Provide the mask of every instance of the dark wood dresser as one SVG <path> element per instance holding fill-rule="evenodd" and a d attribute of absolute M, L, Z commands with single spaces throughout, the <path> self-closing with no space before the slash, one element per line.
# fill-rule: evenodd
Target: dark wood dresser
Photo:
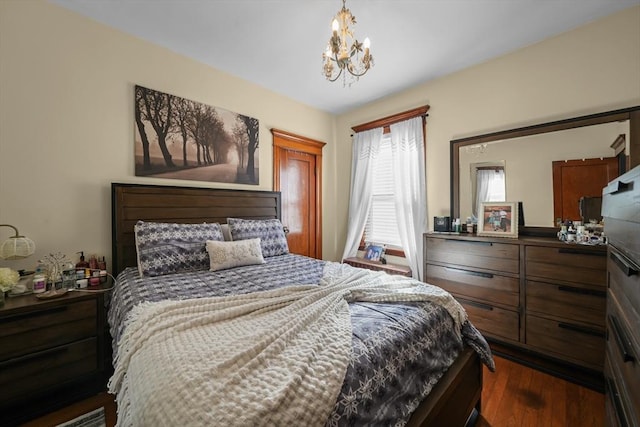
<path fill-rule="evenodd" d="M 605 231 L 609 239 L 607 267 L 608 277 L 607 312 L 607 333 L 605 371 L 606 405 L 606 418 L 608 426 L 640 426 L 640 165 L 610 183 L 603 191 L 603 205 L 602 212 L 605 222 Z"/>
<path fill-rule="evenodd" d="M 469 234 L 434 234 L 424 235 L 425 281 L 440 286 L 453 294 L 465 308 L 471 320 L 492 344 L 500 344 L 566 366 L 560 376 L 571 376 L 579 367 L 581 377 L 574 380 L 597 389 L 602 388 L 602 375 L 604 363 L 606 288 L 606 247 L 568 244 L 553 238 L 523 237 L 516 239 L 481 237 Z"/>
<path fill-rule="evenodd" d="M 0 425 L 15 425 L 64 406 L 105 389 L 105 319 L 104 296 L 100 293 L 72 292 L 58 298 L 49 300 L 40 300 L 31 294 L 7 299 L 0 311 Z"/>

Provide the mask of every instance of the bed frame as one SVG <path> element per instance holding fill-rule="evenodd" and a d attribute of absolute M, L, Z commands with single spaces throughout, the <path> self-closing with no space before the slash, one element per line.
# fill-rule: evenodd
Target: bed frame
<path fill-rule="evenodd" d="M 228 217 L 251 219 L 260 219 L 281 218 L 281 200 L 279 192 L 263 191 L 218 189 L 137 184 L 111 183 L 112 201 L 112 248 L 114 276 L 129 266 L 136 266 L 137 262 L 135 250 L 134 225 L 138 220 L 164 222 L 190 223 L 213 222 L 225 223 Z M 407 427 L 428 426 L 458 426 L 473 425 L 480 410 L 483 371 L 480 359 L 474 351 L 469 348 L 465 349 L 414 413 L 408 423 Z"/>

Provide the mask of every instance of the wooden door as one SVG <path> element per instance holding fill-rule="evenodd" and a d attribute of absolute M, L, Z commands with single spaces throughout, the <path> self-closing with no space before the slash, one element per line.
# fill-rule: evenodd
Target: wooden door
<path fill-rule="evenodd" d="M 581 197 L 601 197 L 603 188 L 612 180 L 618 176 L 618 159 L 614 157 L 600 158 L 578 160 L 558 161 L 553 161 L 554 219 L 560 218 L 562 219 L 581 220 L 579 208 L 579 201 Z"/>
<path fill-rule="evenodd" d="M 322 258 L 322 194 L 321 190 L 322 172 L 322 148 L 324 143 L 278 130 L 272 129 L 274 140 L 274 191 L 280 191 L 282 203 L 282 221 L 289 231 L 287 237 L 290 252 L 316 258 Z"/>

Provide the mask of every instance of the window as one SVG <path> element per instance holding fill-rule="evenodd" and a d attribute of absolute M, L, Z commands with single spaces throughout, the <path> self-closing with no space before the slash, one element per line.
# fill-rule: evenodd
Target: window
<path fill-rule="evenodd" d="M 506 200 L 505 179 L 505 175 L 504 166 L 498 165 L 490 165 L 486 164 L 475 164 L 471 165 L 473 170 L 475 170 L 475 176 L 472 176 L 472 184 L 474 188 L 472 213 L 476 217 L 478 216 L 479 208 L 481 202 L 501 202 Z"/>
<path fill-rule="evenodd" d="M 368 243 L 382 244 L 391 249 L 402 249 L 397 225 L 396 212 L 394 197 L 394 188 L 392 164 L 391 143 L 391 138 L 390 134 L 385 134 L 381 142 L 380 152 L 373 164 L 373 177 L 371 183 L 373 190 L 372 206 L 369 212 L 365 228 L 364 241 Z"/>

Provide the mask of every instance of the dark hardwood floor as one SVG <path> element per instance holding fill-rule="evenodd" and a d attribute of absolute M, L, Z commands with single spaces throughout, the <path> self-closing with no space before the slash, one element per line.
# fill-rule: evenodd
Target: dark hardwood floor
<path fill-rule="evenodd" d="M 604 423 L 604 395 L 598 392 L 536 370 L 500 357 L 495 357 L 496 365 L 496 373 L 491 373 L 485 367 L 482 400 L 482 414 L 476 419 L 476 427 L 508 427 L 512 426 L 567 427 L 579 426 L 584 427 L 602 427 Z M 95 396 L 27 424 L 28 427 L 52 426 L 67 421 L 101 406 L 105 406 L 107 427 L 114 427 L 116 418 L 116 406 L 111 395 L 103 392 Z"/>
<path fill-rule="evenodd" d="M 484 369 L 482 400 L 482 412 L 476 423 L 476 427 L 505 427 L 512 426 L 569 427 L 575 426 L 588 427 L 604 427 L 604 395 L 598 392 L 539 371 L 500 357 L 495 357 L 496 372 L 492 373 Z"/>

